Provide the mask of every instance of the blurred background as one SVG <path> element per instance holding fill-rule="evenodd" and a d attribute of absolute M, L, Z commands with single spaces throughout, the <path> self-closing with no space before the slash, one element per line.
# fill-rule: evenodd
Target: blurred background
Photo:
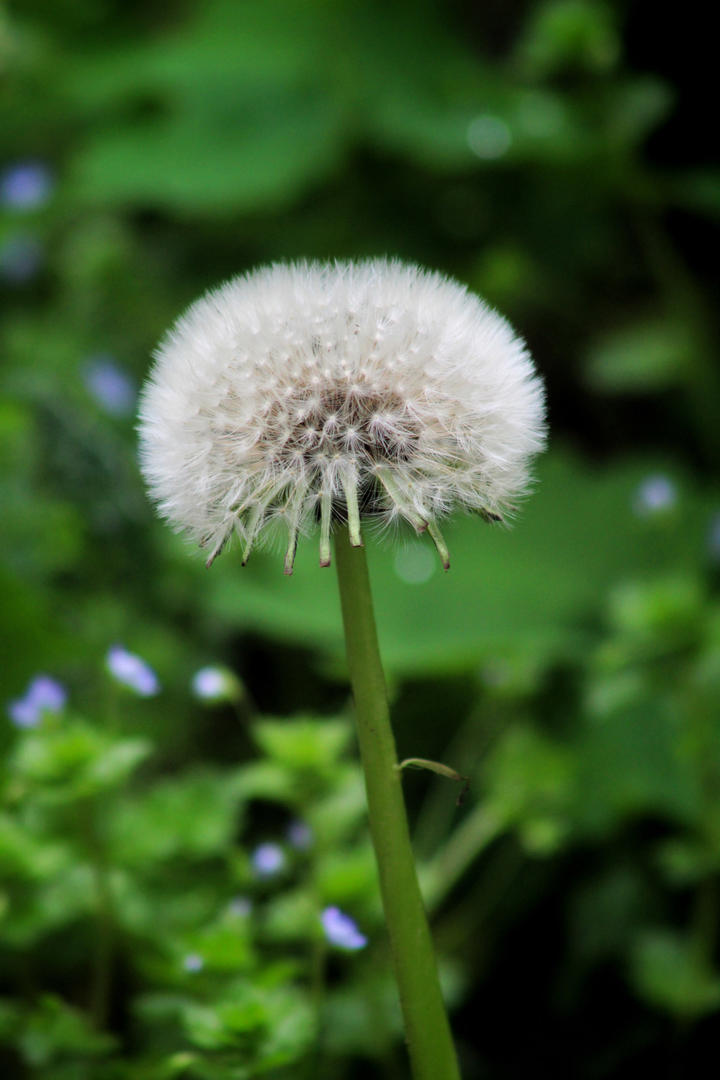
<path fill-rule="evenodd" d="M 453 274 L 507 315 L 526 339 L 547 382 L 552 436 L 535 491 L 509 532 L 461 518 L 446 528 L 454 565 L 447 576 L 420 540 L 368 544 L 400 754 L 440 759 L 471 778 L 461 805 L 451 781 L 408 771 L 404 787 L 466 1080 L 512 1080 L 539 1071 L 580 1078 L 688 1076 L 716 1045 L 720 1004 L 720 606 L 720 402 L 715 323 L 720 179 L 707 129 L 710 37 L 693 5 L 663 24 L 648 0 L 516 0 L 512 2 L 301 0 L 18 0 L 0 7 L 0 441 L 1 479 L 0 1064 L 5 1077 L 72 1079 L 408 1078 L 356 763 L 334 575 L 317 569 L 315 544 L 300 545 L 294 577 L 283 577 L 278 555 L 258 553 L 244 571 L 232 551 L 205 572 L 201 556 L 154 518 L 137 471 L 135 427 L 136 396 L 159 336 L 197 294 L 234 274 L 274 259 L 394 254 Z"/>

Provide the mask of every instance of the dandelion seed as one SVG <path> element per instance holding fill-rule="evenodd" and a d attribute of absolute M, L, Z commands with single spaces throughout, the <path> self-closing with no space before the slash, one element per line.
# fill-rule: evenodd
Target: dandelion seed
<path fill-rule="evenodd" d="M 330 564 L 330 533 L 344 522 L 354 546 L 362 543 L 361 518 L 408 522 L 418 533 L 428 532 L 446 567 L 449 561 L 439 522 L 457 508 L 478 512 L 485 520 L 497 520 L 513 508 L 528 486 L 530 461 L 544 444 L 544 392 L 527 350 L 504 319 L 454 281 L 412 266 L 380 259 L 357 263 L 275 265 L 233 280 L 194 303 L 164 339 L 142 396 L 140 430 L 142 468 L 162 515 L 205 547 L 209 567 L 235 532 L 241 540 L 244 563 L 275 527 L 284 528 L 287 540 L 284 572 L 292 573 L 298 537 L 320 526 L 320 565 Z"/>
<path fill-rule="evenodd" d="M 336 906 L 329 906 L 322 911 L 321 920 L 326 937 L 330 943 L 346 950 L 355 951 L 361 949 L 367 945 L 367 937 L 361 933 L 353 919 Z"/>
<path fill-rule="evenodd" d="M 115 645 L 110 648 L 106 657 L 106 666 L 111 675 L 119 682 L 131 688 L 141 697 L 153 696 L 159 692 L 160 685 L 155 673 L 146 662 L 136 655 L 131 653 L 121 646 Z"/>

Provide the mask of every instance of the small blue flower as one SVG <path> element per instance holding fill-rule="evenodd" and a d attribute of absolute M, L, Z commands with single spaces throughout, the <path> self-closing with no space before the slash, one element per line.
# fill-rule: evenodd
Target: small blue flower
<path fill-rule="evenodd" d="M 28 283 L 36 277 L 42 266 L 44 258 L 44 250 L 40 242 L 34 237 L 27 235 L 16 235 L 7 239 L 0 247 L 0 277 L 10 285 L 23 285 Z"/>
<path fill-rule="evenodd" d="M 672 481 L 666 475 L 658 474 L 647 477 L 640 485 L 635 494 L 633 502 L 635 512 L 638 516 L 647 517 L 672 510 L 677 502 L 677 490 Z"/>
<path fill-rule="evenodd" d="M 204 959 L 199 953 L 190 953 L 185 955 L 182 962 L 183 969 L 189 973 L 197 973 L 204 969 L 205 964 Z"/>
<path fill-rule="evenodd" d="M 243 693 L 242 685 L 235 675 L 226 668 L 218 666 L 207 666 L 198 670 L 193 677 L 191 685 L 194 694 L 199 700 L 211 703 L 216 703 L 241 700 Z"/>
<path fill-rule="evenodd" d="M 133 689 L 139 696 L 146 697 L 153 696 L 159 692 L 160 685 L 156 675 L 146 662 L 120 645 L 114 645 L 109 650 L 106 657 L 106 666 L 111 675 L 119 682 Z"/>
<path fill-rule="evenodd" d="M 361 933 L 353 919 L 344 913 L 336 906 L 329 906 L 322 911 L 321 920 L 326 937 L 331 944 L 346 950 L 354 951 L 364 948 L 367 944 L 368 938 Z"/>
<path fill-rule="evenodd" d="M 312 846 L 313 840 L 313 834 L 309 825 L 301 820 L 294 820 L 288 827 L 286 835 L 290 846 L 299 851 L 306 851 Z"/>
<path fill-rule="evenodd" d="M 37 707 L 27 700 L 23 698 L 8 702 L 7 711 L 12 722 L 16 727 L 24 729 L 29 729 L 37 726 L 40 720 L 40 712 Z"/>
<path fill-rule="evenodd" d="M 136 388 L 128 374 L 107 353 L 92 358 L 85 367 L 84 378 L 86 387 L 100 407 L 111 415 L 119 417 L 131 414 L 134 409 L 136 397 Z"/>
<path fill-rule="evenodd" d="M 43 712 L 59 713 L 64 707 L 67 699 L 67 693 L 64 687 L 56 680 L 50 676 L 42 674 L 35 677 L 29 685 L 23 697 L 12 701 L 8 703 L 7 710 L 11 720 L 19 728 L 31 728 L 37 726 L 41 720 Z"/>
<path fill-rule="evenodd" d="M 251 856 L 251 862 L 257 877 L 264 878 L 273 877 L 283 869 L 286 861 L 285 854 L 280 846 L 274 843 L 262 843 L 254 850 Z"/>
<path fill-rule="evenodd" d="M 46 165 L 38 161 L 25 161 L 16 163 L 6 168 L 0 176 L 0 204 L 9 209 L 19 211 L 28 211 L 40 208 L 48 202 L 54 187 L 53 175 Z"/>
<path fill-rule="evenodd" d="M 66 705 L 67 693 L 64 687 L 55 679 L 50 676 L 42 674 L 35 677 L 28 688 L 27 695 L 38 707 L 54 712 L 59 712 Z"/>

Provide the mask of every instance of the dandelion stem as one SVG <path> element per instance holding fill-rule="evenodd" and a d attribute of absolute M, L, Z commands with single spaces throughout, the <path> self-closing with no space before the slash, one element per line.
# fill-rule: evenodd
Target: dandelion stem
<path fill-rule="evenodd" d="M 366 559 L 364 549 L 355 547 L 345 531 L 336 532 L 335 551 L 349 669 L 354 698 L 359 743 L 367 794 L 369 821 L 379 874 L 381 892 L 413 1071 L 414 1080 L 459 1080 L 458 1066 L 440 987 L 432 940 L 420 890 L 411 845 L 385 685 L 379 650 Z"/>

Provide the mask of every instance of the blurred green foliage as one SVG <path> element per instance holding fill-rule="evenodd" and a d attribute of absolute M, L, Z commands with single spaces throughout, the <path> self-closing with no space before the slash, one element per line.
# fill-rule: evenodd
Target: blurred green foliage
<path fill-rule="evenodd" d="M 152 518 L 135 465 L 134 400 L 154 344 L 183 307 L 206 287 L 265 260 L 393 253 L 450 271 L 497 305 L 526 336 L 548 383 L 553 438 L 533 495 L 509 531 L 461 518 L 447 527 L 453 569 L 444 576 L 424 544 L 408 535 L 370 537 L 369 555 L 401 756 L 438 757 L 472 779 L 461 807 L 450 782 L 422 771 L 405 774 L 415 842 L 466 1077 L 517 1078 L 537 1069 L 584 1078 L 693 1075 L 720 1011 L 720 606 L 719 387 L 713 295 L 718 272 L 707 237 L 720 211 L 720 181 L 705 142 L 687 136 L 701 94 L 693 72 L 678 69 L 674 21 L 654 51 L 646 33 L 649 4 L 569 0 L 493 5 L 296 0 L 243 4 L 222 0 L 19 0 L 0 9 L 0 534 L 0 698 L 9 708 L 0 730 L 0 1064 L 4 1075 L 42 1080 L 407 1076 L 349 717 L 335 581 L 301 545 L 293 578 L 283 577 L 276 554 L 259 554 L 243 572 L 232 549 L 207 574 L 199 556 Z M 162 689 L 153 697 L 117 684 L 105 667 L 109 647 L 120 641 L 154 667 Z M 68 703 L 18 727 L 10 706 L 43 671 L 67 686 Z M 190 690 L 193 672 L 220 662 L 243 679 L 211 704 Z M 320 916 L 331 906 L 353 917 L 369 944 L 356 952 L 329 941 Z M 262 869 L 267 843 L 276 867 Z"/>

